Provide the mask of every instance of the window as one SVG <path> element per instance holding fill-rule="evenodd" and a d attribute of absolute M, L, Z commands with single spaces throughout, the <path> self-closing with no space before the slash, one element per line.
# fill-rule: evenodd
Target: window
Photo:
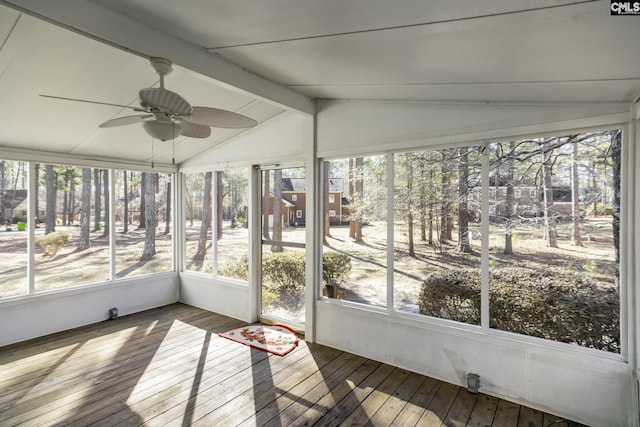
<path fill-rule="evenodd" d="M 214 251 L 216 270 L 214 274 L 218 276 L 248 281 L 248 260 L 247 255 L 249 251 L 248 216 L 248 168 L 235 168 L 216 172 L 216 196 L 217 200 L 215 214 L 216 221 L 217 239 Z"/>
<path fill-rule="evenodd" d="M 348 212 L 346 218 L 350 223 L 350 227 L 332 227 L 323 250 L 324 274 L 323 280 L 325 284 L 333 284 L 337 289 L 337 296 L 344 300 L 383 307 L 387 304 L 386 290 L 387 286 L 387 155 L 334 160 L 329 161 L 329 168 L 332 172 L 332 178 L 341 178 L 345 184 Z"/>
<path fill-rule="evenodd" d="M 184 201 L 185 207 L 185 270 L 209 273 L 213 273 L 212 258 L 212 234 L 211 236 L 213 172 L 198 172 L 194 173 L 184 174 L 185 197 Z"/>
<path fill-rule="evenodd" d="M 329 203 L 335 203 L 335 195 L 333 194 L 329 194 Z"/>
<path fill-rule="evenodd" d="M 296 218 L 302 218 L 303 215 L 302 210 L 296 210 Z"/>
<path fill-rule="evenodd" d="M 619 253 L 625 249 L 620 244 L 620 223 L 612 212 L 626 212 L 621 207 L 620 172 L 623 167 L 620 130 L 606 132 L 564 135 L 494 143 L 485 145 L 416 151 L 329 161 L 333 176 L 344 179 L 346 204 L 344 215 L 351 228 L 331 226 L 323 252 L 323 282 L 337 289 L 337 297 L 343 300 L 387 308 L 392 311 L 439 318 L 478 326 L 488 318 L 487 328 L 616 353 L 620 351 L 620 300 Z M 393 259 L 387 259 L 387 226 L 393 226 Z M 393 189 L 394 212 L 386 212 L 387 187 Z M 484 291 L 489 303 L 489 312 L 482 316 L 480 302 Z M 388 161 L 393 161 L 393 176 L 386 177 Z M 483 203 L 481 187 L 489 194 L 489 203 Z M 389 290 L 393 296 L 393 306 L 386 300 Z M 523 188 L 531 197 L 521 200 Z M 501 198 L 495 201 L 499 181 Z"/>
<path fill-rule="evenodd" d="M 131 277 L 169 271 L 173 269 L 172 242 L 172 227 L 171 196 L 172 174 L 162 173 L 114 170 L 116 201 L 115 209 L 116 255 L 116 278 Z"/>
<path fill-rule="evenodd" d="M 38 211 L 43 213 L 44 223 L 39 225 L 35 233 L 36 238 L 34 280 L 36 292 L 110 280 L 110 257 L 109 230 L 110 188 L 109 184 L 110 170 L 104 169 L 82 168 L 66 165 L 38 164 L 35 179 L 38 185 Z"/>
<path fill-rule="evenodd" d="M 471 239 L 480 229 L 480 216 L 470 214 L 480 206 L 474 206 L 473 189 L 481 186 L 480 173 L 480 146 L 472 146 L 449 149 L 418 151 L 396 154 L 394 163 L 395 225 L 393 277 L 394 305 L 396 310 L 480 325 L 480 295 L 469 291 L 459 284 L 470 279 L 472 271 L 478 271 L 480 266 L 480 240 Z"/>
<path fill-rule="evenodd" d="M 334 210 L 329 210 L 329 212 L 328 212 L 330 217 L 335 217 L 336 215 L 336 211 Z"/>
<path fill-rule="evenodd" d="M 559 136 L 491 144 L 490 169 L 509 185 L 539 187 L 544 197 L 539 201 L 535 199 L 536 189 L 530 189 L 529 205 L 517 216 L 504 213 L 490 219 L 490 315 L 492 328 L 615 352 L 620 350 L 619 313 L 619 283 L 616 253 L 619 249 L 619 227 L 611 213 L 620 209 L 620 174 L 621 159 L 620 152 L 620 133 L 616 131 L 568 136 Z M 509 159 L 501 158 L 499 153 L 511 152 Z M 515 201 L 507 199 L 504 203 L 509 207 Z"/>
<path fill-rule="evenodd" d="M 297 202 L 297 194 L 292 194 L 291 196 L 291 200 L 295 202 L 296 200 Z"/>

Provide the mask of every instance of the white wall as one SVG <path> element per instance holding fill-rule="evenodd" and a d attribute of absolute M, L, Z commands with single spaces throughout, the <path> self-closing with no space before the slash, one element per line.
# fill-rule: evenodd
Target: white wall
<path fill-rule="evenodd" d="M 0 346 L 9 344 L 109 319 L 109 308 L 117 307 L 119 316 L 125 315 L 177 302 L 178 298 L 178 278 L 176 272 L 123 280 L 113 283 L 86 286 L 59 290 L 40 294 L 8 299 L 0 301 Z"/>
<path fill-rule="evenodd" d="M 252 322 L 251 315 L 249 289 L 248 285 L 239 284 L 228 281 L 219 280 L 208 275 L 186 272 L 180 273 L 180 302 L 234 318 L 248 322 Z"/>

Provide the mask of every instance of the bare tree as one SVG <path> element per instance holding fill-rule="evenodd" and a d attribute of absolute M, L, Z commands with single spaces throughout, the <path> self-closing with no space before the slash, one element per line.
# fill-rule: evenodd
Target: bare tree
<path fill-rule="evenodd" d="M 138 229 L 144 229 L 146 226 L 146 198 L 145 194 L 147 193 L 147 181 L 145 178 L 147 173 L 143 172 L 140 183 L 140 192 L 141 198 L 140 196 L 139 213 L 139 222 Z"/>
<path fill-rule="evenodd" d="M 553 194 L 551 172 L 552 168 L 551 161 L 552 148 L 545 149 L 544 143 L 541 144 L 542 162 L 542 172 L 543 194 L 544 201 L 543 203 L 545 227 L 545 238 L 548 247 L 558 247 L 555 217 L 553 213 Z"/>
<path fill-rule="evenodd" d="M 98 231 L 100 226 L 101 218 L 101 210 L 102 212 L 101 203 L 101 175 L 99 169 L 95 168 L 93 171 L 94 177 L 94 226 L 93 231 Z"/>
<path fill-rule="evenodd" d="M 126 233 L 128 232 L 129 216 L 129 194 L 127 178 L 127 172 L 125 169 L 123 172 L 123 195 L 124 193 L 123 200 L 123 232 Z"/>
<path fill-rule="evenodd" d="M 166 189 L 166 206 L 165 223 L 165 227 L 164 234 L 166 235 L 170 233 L 171 213 L 171 180 L 167 178 Z"/>
<path fill-rule="evenodd" d="M 155 239 L 155 231 L 157 223 L 156 212 L 155 187 L 155 178 L 153 173 L 143 172 L 143 179 L 142 180 L 145 184 L 145 191 L 143 194 L 145 201 L 145 242 L 141 260 L 149 260 L 156 254 Z"/>
<path fill-rule="evenodd" d="M 283 223 L 282 212 L 283 188 L 283 182 L 282 169 L 274 169 L 274 188 L 273 211 L 273 221 L 272 236 L 273 240 L 280 241 L 282 240 Z M 272 245 L 271 250 L 273 252 L 282 252 L 283 250 L 282 245 Z"/>
<path fill-rule="evenodd" d="M 218 240 L 222 237 L 223 229 L 223 213 L 224 189 L 223 173 L 224 172 L 220 171 L 215 172 L 216 176 L 216 202 L 217 206 L 216 211 L 217 232 L 216 239 Z"/>
<path fill-rule="evenodd" d="M 612 212 L 613 216 L 612 223 L 614 244 L 615 256 L 615 267 L 616 265 L 615 279 L 616 289 L 620 290 L 620 229 L 621 187 L 621 131 L 616 131 L 611 136 L 610 154 L 612 159 L 613 167 L 613 201 Z"/>
<path fill-rule="evenodd" d="M 263 172 L 263 180 L 264 192 L 262 202 L 262 215 L 263 219 L 262 234 L 264 239 L 269 240 L 269 210 L 270 188 L 270 172 L 271 171 L 267 170 Z"/>
<path fill-rule="evenodd" d="M 90 225 L 91 191 L 91 168 L 82 168 L 81 209 L 80 226 L 81 232 L 80 237 L 80 241 L 78 245 L 78 250 L 84 250 L 90 248 Z"/>
<path fill-rule="evenodd" d="M 323 244 L 327 244 L 327 237 L 331 236 L 330 232 L 329 199 L 330 187 L 329 189 L 330 181 L 330 170 L 328 161 L 323 161 L 322 164 L 323 188 Z"/>
<path fill-rule="evenodd" d="M 109 170 L 103 170 L 104 200 L 104 210 L 105 212 L 104 217 L 104 221 L 103 236 L 109 236 L 110 220 L 110 214 L 109 216 L 110 208 L 110 203 L 109 180 Z"/>
<path fill-rule="evenodd" d="M 469 224 L 468 201 L 468 190 L 469 168 L 468 164 L 469 160 L 469 147 L 460 147 L 458 153 L 458 190 L 459 194 L 458 211 L 458 245 L 457 250 L 460 252 L 470 253 L 472 250 L 469 239 Z"/>
<path fill-rule="evenodd" d="M 578 162 L 578 141 L 572 136 L 572 150 L 571 173 L 572 197 L 572 235 L 571 244 L 574 246 L 583 246 L 580 230 L 580 210 L 579 187 Z"/>
<path fill-rule="evenodd" d="M 360 157 L 353 159 L 349 159 L 350 202 L 350 236 L 356 243 L 363 243 L 362 227 L 364 206 L 363 207 L 364 199 L 363 195 L 364 191 L 364 179 L 363 175 L 364 171 L 364 157 Z"/>
<path fill-rule="evenodd" d="M 206 254 L 208 233 L 211 228 L 212 214 L 212 199 L 211 195 L 212 191 L 212 183 L 213 173 L 209 171 L 205 173 L 203 204 L 203 209 L 197 249 L 194 259 L 203 260 Z"/>
<path fill-rule="evenodd" d="M 55 231 L 56 219 L 56 198 L 57 194 L 56 187 L 56 173 L 53 165 L 47 164 L 45 167 L 45 177 L 46 199 L 45 229 L 45 235 Z"/>
<path fill-rule="evenodd" d="M 513 254 L 513 246 L 512 231 L 515 225 L 514 222 L 514 187 L 515 153 L 516 143 L 512 140 L 509 144 L 509 150 L 506 161 L 507 171 L 506 196 L 505 205 L 505 210 L 506 228 L 505 235 L 504 254 Z"/>

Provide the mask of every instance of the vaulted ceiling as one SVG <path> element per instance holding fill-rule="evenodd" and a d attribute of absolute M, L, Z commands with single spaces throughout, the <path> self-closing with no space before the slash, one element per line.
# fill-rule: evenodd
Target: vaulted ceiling
<path fill-rule="evenodd" d="M 589 103 L 633 103 L 640 97 L 640 57 L 636 48 L 640 35 L 640 16 L 610 16 L 610 1 L 528 0 L 401 0 L 270 0 L 193 0 L 185 2 L 157 0 L 0 0 L 0 148 L 62 153 L 82 157 L 148 162 L 151 157 L 150 138 L 139 125 L 102 129 L 100 123 L 132 112 L 126 108 L 51 99 L 38 96 L 43 94 L 137 106 L 139 88 L 158 86 L 158 77 L 148 63 L 148 57 L 164 57 L 174 61 L 174 70 L 166 79 L 167 88 L 179 93 L 193 105 L 228 109 L 258 120 L 258 129 L 288 111 L 313 112 L 313 99 L 352 99 L 444 102 Z M 173 156 L 180 163 L 239 135 L 246 130 L 216 129 L 206 140 L 180 137 L 174 143 L 156 143 L 154 157 L 168 163 Z"/>

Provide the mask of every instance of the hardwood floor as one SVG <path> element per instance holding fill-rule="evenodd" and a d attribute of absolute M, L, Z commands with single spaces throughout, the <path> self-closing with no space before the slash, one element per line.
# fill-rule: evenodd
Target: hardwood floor
<path fill-rule="evenodd" d="M 0 348 L 0 426 L 94 425 L 203 426 L 229 425 L 264 426 L 315 425 L 320 426 L 348 425 L 389 426 L 556 426 L 578 425 L 550 415 L 482 394 L 472 394 L 462 388 L 328 347 L 301 341 L 298 348 L 284 357 L 273 355 L 218 337 L 217 333 L 244 324 L 239 321 L 181 304 L 169 306 Z"/>

